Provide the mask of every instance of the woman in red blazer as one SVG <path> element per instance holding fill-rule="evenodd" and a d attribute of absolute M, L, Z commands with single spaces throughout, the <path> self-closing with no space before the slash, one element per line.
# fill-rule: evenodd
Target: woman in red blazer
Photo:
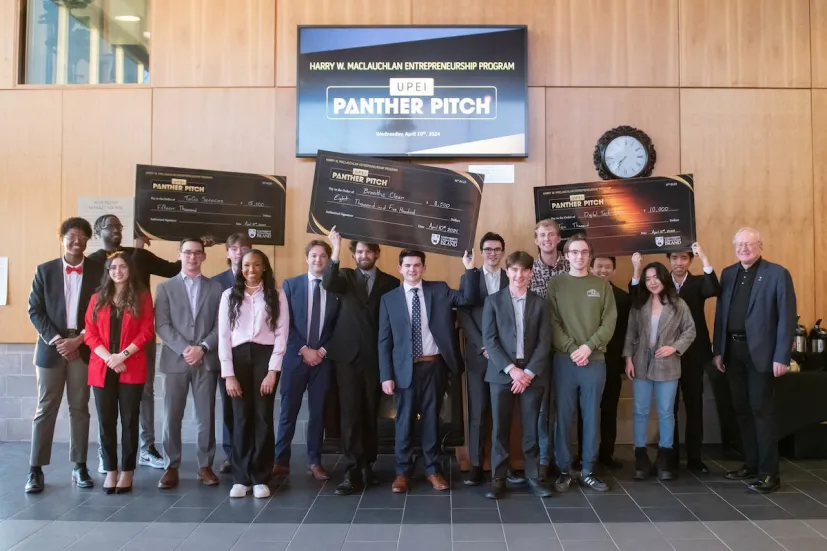
<path fill-rule="evenodd" d="M 144 345 L 154 337 L 154 313 L 151 295 L 143 286 L 130 256 L 120 252 L 108 256 L 103 278 L 97 293 L 91 297 L 86 314 L 85 342 L 92 351 L 88 371 L 88 381 L 94 392 L 100 427 L 101 448 L 106 476 L 103 489 L 106 494 L 130 492 L 137 460 L 139 411 L 147 370 Z M 122 437 L 122 460 L 120 477 L 117 468 L 117 419 L 120 410 Z"/>

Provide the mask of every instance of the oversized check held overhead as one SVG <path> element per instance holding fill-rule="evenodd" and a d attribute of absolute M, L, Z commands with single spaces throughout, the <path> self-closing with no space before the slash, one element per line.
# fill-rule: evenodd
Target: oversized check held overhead
<path fill-rule="evenodd" d="M 592 243 L 596 254 L 622 256 L 639 252 L 643 254 L 687 250 L 696 239 L 693 174 L 670 177 L 653 177 L 615 180 L 534 188 L 536 219 L 554 218 L 560 225 L 563 239 L 579 232 L 585 233 Z"/>
<path fill-rule="evenodd" d="M 478 217 L 484 176 L 454 170 L 323 151 L 319 150 L 307 227 L 309 232 L 327 235 L 333 226 L 346 238 L 454 256 L 462 256 L 465 250 L 472 250 Z"/>

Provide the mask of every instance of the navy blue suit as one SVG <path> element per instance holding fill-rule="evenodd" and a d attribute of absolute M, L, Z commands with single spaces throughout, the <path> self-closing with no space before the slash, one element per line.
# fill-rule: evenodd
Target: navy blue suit
<path fill-rule="evenodd" d="M 479 285 L 466 285 L 462 293 L 449 288 L 445 282 L 422 281 L 422 292 L 426 308 L 422 313 L 439 351 L 439 358 L 433 361 L 418 361 L 413 357 L 412 328 L 403 285 L 383 295 L 380 303 L 379 336 L 379 366 L 381 382 L 394 381 L 396 406 L 395 435 L 396 470 L 398 476 L 409 476 L 413 466 L 413 437 L 416 414 L 420 416 L 422 450 L 426 475 L 438 474 L 438 437 L 439 415 L 447 377 L 446 368 L 457 378 L 465 368 L 460 355 L 453 307 L 474 305 L 479 299 Z M 474 277 L 474 270 L 466 270 L 466 278 Z"/>
<path fill-rule="evenodd" d="M 309 465 L 320 464 L 324 429 L 324 406 L 332 371 L 330 360 L 326 359 L 314 367 L 304 363 L 299 351 L 308 344 L 308 296 L 312 291 L 307 273 L 285 280 L 282 291 L 288 301 L 290 316 L 290 327 L 279 387 L 281 400 L 280 416 L 275 451 L 275 462 L 279 465 L 289 466 L 292 439 L 304 392 L 308 392 L 309 419 L 307 436 L 308 458 Z M 326 290 L 326 303 L 321 326 L 320 348 L 324 348 L 331 338 L 339 307 L 339 296 Z"/>
<path fill-rule="evenodd" d="M 224 377 L 219 377 L 218 379 L 222 401 L 222 410 L 223 432 L 222 447 L 226 455 L 228 462 L 232 452 L 232 440 L 234 419 L 233 417 L 232 400 L 228 396 L 226 392 L 226 383 Z M 231 269 L 226 270 L 210 278 L 221 283 L 222 292 L 234 286 L 235 280 L 235 275 Z"/>
<path fill-rule="evenodd" d="M 796 320 L 796 297 L 790 273 L 782 266 L 761 259 L 754 277 L 745 321 L 746 341 L 728 334 L 727 329 L 735 287 L 739 284 L 739 264 L 729 266 L 722 272 L 721 285 L 722 290 L 717 303 L 713 341 L 713 354 L 722 357 L 733 398 L 733 404 L 739 426 L 746 467 L 757 471 L 760 477 L 778 475 L 778 451 L 773 408 L 773 362 L 790 365 Z"/>

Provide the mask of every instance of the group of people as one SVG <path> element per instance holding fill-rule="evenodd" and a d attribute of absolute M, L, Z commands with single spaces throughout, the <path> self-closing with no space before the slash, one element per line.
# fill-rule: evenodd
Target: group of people
<path fill-rule="evenodd" d="M 672 273 L 660 262 L 641 267 L 640 255 L 633 256 L 634 275 L 627 293 L 611 283 L 617 259 L 596 254 L 585 235 L 570 236 L 560 253 L 560 226 L 553 220 L 540 221 L 535 228 L 536 259 L 522 250 L 506 255 L 504 238 L 489 232 L 480 240 L 481 270 L 467 251 L 459 292 L 443 282 L 425 281 L 426 254 L 402 249 L 398 258 L 399 279 L 376 268 L 381 247 L 366 241 L 349 242 L 355 269 L 340 267 L 341 236 L 333 227 L 326 240 L 311 240 L 304 249 L 308 271 L 277 286 L 270 260 L 241 233 L 226 239 L 227 270 L 209 279 L 201 272 L 211 238 L 186 238 L 179 243 L 177 262 L 164 261 L 142 247 L 121 247 L 123 225 L 114 215 L 103 215 L 91 226 L 84 218 L 68 218 L 60 227 L 63 257 L 38 265 L 29 300 L 29 316 L 38 333 L 35 356 L 38 392 L 26 493 L 43 492 L 57 415 L 65 388 L 69 404 L 72 480 L 81 489 L 95 486 L 86 466 L 90 418 L 88 404 L 92 387 L 99 420 L 100 462 L 104 493 L 129 493 L 137 464 L 164 469 L 158 488 L 176 488 L 182 457 L 182 423 L 188 395 L 192 393 L 196 420 L 197 480 L 214 487 L 216 387 L 221 388 L 224 460 L 218 471 L 232 474 L 231 497 L 268 497 L 270 479 L 290 473 L 291 446 L 304 393 L 308 401 L 307 472 L 319 481 L 331 479 L 321 462 L 325 405 L 334 376 L 338 389 L 345 474 L 334 493 L 345 496 L 379 482 L 372 468 L 377 456 L 377 423 L 380 392 L 395 397 L 395 476 L 392 492 L 406 493 L 414 463 L 415 432 L 419 433 L 424 471 L 434 490 L 448 490 L 439 459 L 439 416 L 448 382 L 467 372 L 470 469 L 465 484 L 482 484 L 486 419 L 492 417 L 490 499 L 502 498 L 508 484 L 528 484 L 538 497 L 568 490 L 574 478 L 598 492 L 610 489 L 596 472 L 598 461 L 611 470 L 622 466 L 614 457 L 617 407 L 623 371 L 632 380 L 635 400 L 635 478 L 645 478 L 653 470 L 646 448 L 646 428 L 653 393 L 659 418 L 659 448 L 655 471 L 662 480 L 674 477 L 677 460 L 677 390 L 685 400 L 687 466 L 692 472 L 709 472 L 701 460 L 703 372 L 712 357 L 732 398 L 722 395 L 719 404 L 732 403 L 746 463 L 727 477 L 755 480 L 750 488 L 763 493 L 778 489 L 778 459 L 772 413 L 772 379 L 787 372 L 795 323 L 795 297 L 788 271 L 761 258 L 763 244 L 757 230 L 743 229 L 733 239 L 739 263 L 724 270 L 721 285 L 700 246 L 668 255 Z M 163 455 L 156 448 L 153 430 L 156 332 L 163 344 L 158 364 L 164 383 Z M 510 433 L 514 411 L 521 417 L 525 474 L 509 466 Z M 704 300 L 719 297 L 712 342 L 704 318 Z M 569 434 L 577 416 L 579 457 L 572 456 Z M 85 257 L 86 244 L 95 233 L 105 247 Z M 154 302 L 148 289 L 151 274 L 169 278 L 158 285 Z M 687 271 L 695 255 L 705 264 L 703 277 Z M 278 427 L 274 427 L 275 391 L 281 398 Z M 121 454 L 118 462 L 117 423 L 120 414 Z M 464 359 L 456 326 L 462 329 Z"/>

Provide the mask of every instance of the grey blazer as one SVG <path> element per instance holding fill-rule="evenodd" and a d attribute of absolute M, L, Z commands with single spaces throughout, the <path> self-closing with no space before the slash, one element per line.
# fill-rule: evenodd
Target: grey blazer
<path fill-rule="evenodd" d="M 484 345 L 489 354 L 488 364 L 484 380 L 489 383 L 509 384 L 512 378 L 503 370 L 516 360 L 516 322 L 510 289 L 507 287 L 487 297 L 484 304 L 482 329 Z M 549 367 L 550 361 L 552 331 L 549 311 L 543 298 L 528 290 L 524 312 L 524 368 L 533 372 L 538 385 L 541 380 L 540 376 Z"/>
<path fill-rule="evenodd" d="M 652 303 L 651 296 L 643 308 L 631 308 L 623 353 L 623 357 L 631 357 L 635 371 L 635 378 L 646 379 L 654 381 L 669 381 L 679 379 L 681 375 L 681 355 L 690 347 L 696 336 L 695 325 L 689 308 L 683 299 L 678 298 L 674 306 L 668 303 L 663 306 L 658 325 L 655 350 L 663 346 L 673 346 L 677 353 L 665 358 L 650 358 L 650 343 Z"/>
<path fill-rule="evenodd" d="M 223 288 L 219 282 L 202 276 L 198 293 L 196 315 L 193 319 L 186 286 L 180 274 L 159 284 L 156 291 L 155 310 L 155 328 L 163 343 L 159 368 L 161 373 L 185 373 L 189 368 L 182 355 L 187 346 L 197 345 L 204 342 L 210 350 L 204 357 L 204 367 L 209 370 L 219 370 L 217 324 L 218 311 Z"/>

